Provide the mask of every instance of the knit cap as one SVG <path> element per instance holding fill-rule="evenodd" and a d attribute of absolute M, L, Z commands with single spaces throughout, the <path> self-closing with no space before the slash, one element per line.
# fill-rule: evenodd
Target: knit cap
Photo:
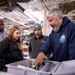
<path fill-rule="evenodd" d="M 42 30 L 42 27 L 40 23 L 36 23 L 35 22 L 33 31 L 37 28 L 41 30 Z"/>

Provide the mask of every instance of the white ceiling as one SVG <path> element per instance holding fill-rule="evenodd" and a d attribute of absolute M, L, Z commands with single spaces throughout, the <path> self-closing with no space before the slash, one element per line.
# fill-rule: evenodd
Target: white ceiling
<path fill-rule="evenodd" d="M 44 16 L 43 16 L 43 7 L 46 8 L 47 10 L 49 9 L 48 5 L 52 5 L 52 4 L 65 3 L 65 2 L 71 2 L 71 1 L 75 1 L 75 0 L 32 0 L 30 2 L 17 2 L 24 9 L 24 11 L 21 11 L 16 8 L 10 12 L 6 12 L 6 11 L 0 11 L 0 16 L 2 18 L 4 17 L 4 18 L 8 18 L 10 20 L 11 23 L 10 24 L 12 24 L 14 21 L 16 24 L 23 25 L 23 26 L 26 26 L 31 23 L 31 24 L 35 22 L 40 22 L 43 21 Z M 39 13 L 36 13 L 36 12 L 39 12 Z M 7 23 L 8 24 L 9 22 Z M 34 12 L 35 12 L 35 13 Z M 7 22 L 7 21 L 6 21 Z"/>

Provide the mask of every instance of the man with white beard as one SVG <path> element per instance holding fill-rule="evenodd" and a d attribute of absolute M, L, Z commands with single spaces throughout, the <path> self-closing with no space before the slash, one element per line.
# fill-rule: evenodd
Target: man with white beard
<path fill-rule="evenodd" d="M 53 55 L 53 59 L 51 60 L 56 61 L 60 61 L 58 62 L 64 61 L 71 60 L 75 59 L 75 23 L 74 23 L 67 18 L 68 17 L 63 17 L 62 12 L 57 8 L 53 8 L 52 10 L 47 13 L 47 19 L 49 24 L 53 29 L 47 40 L 42 46 L 39 51 L 39 53 L 35 61 L 36 64 L 39 63 L 41 64 L 42 63 L 44 59 L 48 59 L 46 56 L 46 55 L 51 53 L 52 51 Z"/>

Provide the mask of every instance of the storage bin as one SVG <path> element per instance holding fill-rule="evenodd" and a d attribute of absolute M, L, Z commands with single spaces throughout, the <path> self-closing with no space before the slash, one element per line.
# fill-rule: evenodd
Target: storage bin
<path fill-rule="evenodd" d="M 6 65 L 7 69 L 7 72 L 10 73 L 20 75 L 50 75 L 52 71 L 56 70 L 57 66 L 58 68 L 59 63 L 57 62 L 52 61 L 50 62 L 47 60 L 44 61 L 45 64 L 44 65 L 40 65 L 39 69 L 37 70 L 31 68 L 31 67 L 34 63 L 35 59 L 28 59 L 24 60 L 17 62 Z"/>
<path fill-rule="evenodd" d="M 17 74 L 12 74 L 4 72 L 0 72 L 0 75 L 15 75 Z"/>
<path fill-rule="evenodd" d="M 8 73 L 20 75 L 75 75 L 75 60 L 66 61 L 62 62 L 51 61 L 47 60 L 44 61 L 45 64 L 44 65 L 40 65 L 39 69 L 36 70 L 31 68 L 31 67 L 34 63 L 35 59 L 28 59 L 24 60 L 17 62 L 6 65 L 8 69 L 7 70 Z"/>
<path fill-rule="evenodd" d="M 75 75 L 75 60 L 69 60 L 71 61 L 67 61 L 61 62 L 60 66 L 58 67 L 56 71 L 51 74 L 54 75 Z"/>

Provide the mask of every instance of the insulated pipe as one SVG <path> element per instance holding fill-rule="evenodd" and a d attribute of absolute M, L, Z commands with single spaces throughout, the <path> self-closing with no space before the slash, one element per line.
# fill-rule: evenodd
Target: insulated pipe
<path fill-rule="evenodd" d="M 48 11 L 49 11 L 49 9 L 43 0 L 41 0 Z"/>

